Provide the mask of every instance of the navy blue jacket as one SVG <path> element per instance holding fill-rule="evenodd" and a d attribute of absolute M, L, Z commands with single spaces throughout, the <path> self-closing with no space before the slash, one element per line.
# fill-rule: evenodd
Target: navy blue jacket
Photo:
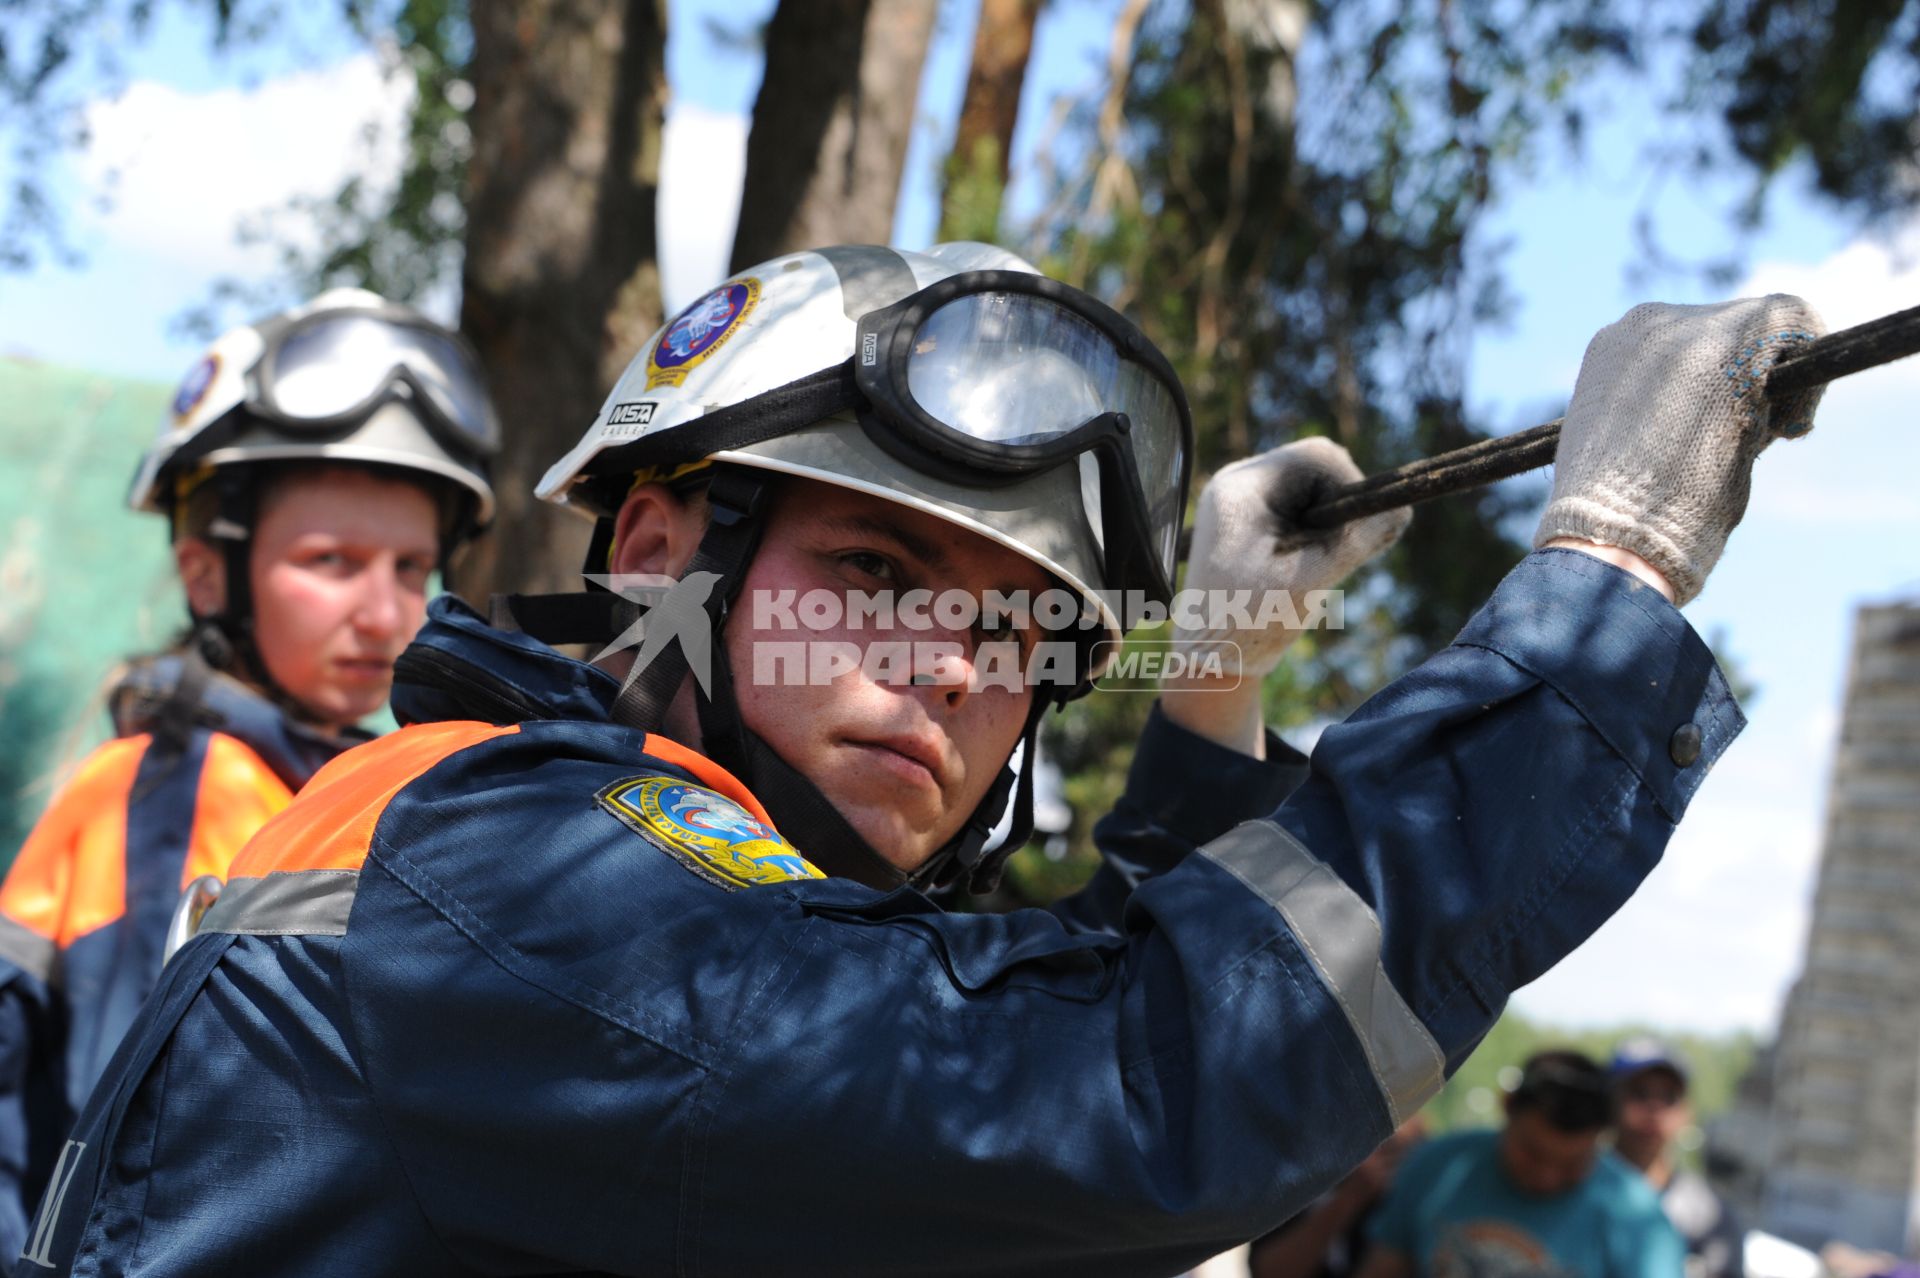
<path fill-rule="evenodd" d="M 613 684 L 599 673 L 442 603 L 418 642 L 441 659 L 440 690 L 396 699 L 408 728 L 334 761 L 248 848 L 222 901 L 173 963 L 82 1118 L 37 1220 L 19 1274 L 209 1274 L 1164 1275 L 1275 1226 L 1361 1159 L 1474 1048 L 1514 988 L 1549 968 L 1614 912 L 1656 862 L 1688 799 L 1742 721 L 1705 647 L 1666 600 L 1628 575 L 1573 551 L 1527 558 L 1453 644 L 1323 735 L 1300 786 L 1261 818 L 1242 821 L 1291 779 L 1155 726 L 1101 842 L 1126 864 L 1074 908 L 995 915 L 946 914 L 921 894 L 822 878 L 764 822 L 739 784 L 685 749 L 606 721 Z"/>

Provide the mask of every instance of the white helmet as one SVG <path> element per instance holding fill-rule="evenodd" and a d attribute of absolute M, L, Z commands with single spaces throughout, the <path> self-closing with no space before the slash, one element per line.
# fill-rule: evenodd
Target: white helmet
<path fill-rule="evenodd" d="M 176 392 L 169 420 L 142 461 L 127 499 L 133 509 L 171 514 L 179 536 L 186 497 L 204 484 L 214 499 L 207 535 L 222 549 L 227 569 L 225 602 L 216 614 L 196 614 L 188 656 L 219 670 L 238 665 L 273 698 L 299 712 L 298 702 L 276 684 L 253 643 L 253 603 L 248 562 L 259 492 L 258 469 L 262 464 L 307 461 L 367 465 L 422 478 L 457 499 L 444 507 L 443 549 L 450 551 L 491 520 L 494 502 L 486 465 L 498 446 L 499 427 L 473 352 L 458 336 L 416 312 L 361 289 L 327 291 L 304 306 L 224 333 L 194 365 Z"/>
<path fill-rule="evenodd" d="M 462 339 L 419 313 L 362 289 L 335 289 L 293 310 L 225 332 L 194 365 L 176 391 L 169 420 L 141 463 L 128 497 L 135 510 L 164 511 L 191 485 L 226 466 L 307 459 L 359 463 L 421 473 L 446 482 L 466 497 L 462 532 L 489 522 L 494 501 L 486 467 L 499 442 L 499 427 L 475 356 Z"/>
<path fill-rule="evenodd" d="M 654 336 L 624 371 L 584 438 L 546 472 L 536 494 L 604 518 L 612 514 L 638 474 L 663 478 L 705 462 L 729 462 L 865 491 L 941 518 L 1022 554 L 1097 606 L 1112 639 L 1124 632 L 1117 591 L 1169 595 L 1191 451 L 1191 426 L 1183 393 L 1167 361 L 1126 320 L 1083 293 L 1048 279 L 1020 257 L 988 244 L 955 242 L 914 253 L 866 245 L 797 252 L 744 271 L 692 303 Z M 1121 440 L 1109 462 L 1086 436 Z M 1120 429 L 1086 430 L 1097 419 L 1118 418 Z"/>
<path fill-rule="evenodd" d="M 862 491 L 937 517 L 1014 550 L 1081 595 L 1102 624 L 1083 631 L 1074 680 L 1035 698 L 1024 734 L 1029 758 L 1041 710 L 1090 684 L 1092 637 L 1123 634 L 1124 592 L 1169 598 L 1193 437 L 1185 397 L 1168 362 L 1126 319 L 1087 295 L 1043 276 L 1022 259 L 990 245 L 953 242 L 918 253 L 851 245 L 790 254 L 742 272 L 695 301 L 655 334 L 628 366 L 585 436 L 542 480 L 537 495 L 600 517 L 589 572 L 602 570 L 614 514 L 637 480 L 667 481 L 711 467 L 708 503 L 714 514 L 692 564 L 723 584 L 703 604 L 717 628 L 756 548 L 766 471 Z M 827 799 L 744 725 L 723 650 L 713 655 L 713 689 L 696 698 L 704 751 L 752 787 L 785 832 L 830 870 L 882 888 L 907 879 L 860 839 Z M 1007 767 L 958 835 L 911 879 L 988 888 L 1031 824 L 1031 777 Z M 654 731 L 687 671 L 683 660 L 637 662 L 612 711 L 617 721 Z M 569 627 L 627 624 L 617 605 L 604 595 L 604 613 L 559 601 L 517 600 L 510 610 L 521 626 L 550 641 L 591 639 Z M 1014 832 L 992 853 L 984 845 L 1010 799 Z"/>

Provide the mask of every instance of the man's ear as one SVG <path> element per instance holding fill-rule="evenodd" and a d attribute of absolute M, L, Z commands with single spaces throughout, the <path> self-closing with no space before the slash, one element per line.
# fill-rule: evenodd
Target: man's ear
<path fill-rule="evenodd" d="M 616 575 L 651 575 L 678 578 L 696 552 L 706 526 L 706 505 L 700 498 L 682 498 L 662 484 L 644 484 L 632 490 L 616 514 L 613 550 L 610 559 L 610 572 Z"/>
<path fill-rule="evenodd" d="M 176 542 L 173 548 L 177 571 L 183 585 L 190 610 L 197 617 L 218 615 L 226 605 L 226 558 L 205 540 L 197 537 L 185 537 Z"/>

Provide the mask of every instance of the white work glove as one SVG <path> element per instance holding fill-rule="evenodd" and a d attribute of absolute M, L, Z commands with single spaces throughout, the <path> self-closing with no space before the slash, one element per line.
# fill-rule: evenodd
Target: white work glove
<path fill-rule="evenodd" d="M 1772 406 L 1765 392 L 1767 374 L 1782 355 L 1826 332 L 1824 322 L 1798 297 L 1777 294 L 1713 305 L 1642 304 L 1596 335 L 1586 352 L 1557 444 L 1552 495 L 1533 541 L 1536 548 L 1557 537 L 1573 537 L 1630 550 L 1657 568 L 1673 586 L 1678 605 L 1695 598 L 1747 506 L 1753 461 L 1773 439 L 1806 435 L 1823 388 L 1816 387 Z"/>
<path fill-rule="evenodd" d="M 1337 487 L 1362 479 L 1362 472 L 1343 447 L 1324 437 L 1312 437 L 1231 464 L 1217 473 L 1201 492 L 1183 591 L 1213 592 L 1252 591 L 1249 613 L 1257 623 L 1264 591 L 1283 591 L 1292 594 L 1292 614 L 1304 620 L 1312 613 L 1303 592 L 1332 588 L 1396 541 L 1412 516 L 1404 507 L 1325 530 L 1302 528 L 1294 520 Z M 1181 609 L 1175 610 L 1175 649 L 1195 654 L 1219 653 L 1225 671 L 1256 679 L 1272 671 L 1303 630 L 1281 623 L 1248 629 L 1225 617 L 1222 625 L 1191 628 L 1180 624 Z M 1203 614 L 1211 595 L 1200 598 Z"/>

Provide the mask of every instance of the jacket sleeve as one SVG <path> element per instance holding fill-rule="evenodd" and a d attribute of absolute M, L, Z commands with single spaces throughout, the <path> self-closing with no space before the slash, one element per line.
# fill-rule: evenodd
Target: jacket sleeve
<path fill-rule="evenodd" d="M 908 888 L 882 895 L 849 881 L 804 879 L 727 893 L 654 846 L 603 856 L 601 834 L 560 835 L 566 816 L 510 809 L 529 834 L 506 836 L 464 797 L 538 763 L 558 786 L 571 766 L 547 758 L 539 724 L 417 782 L 374 840 L 342 947 L 357 1040 L 385 1129 L 437 1238 L 485 1263 L 625 1273 L 1160 1278 L 1278 1225 L 1356 1164 L 1436 1090 L 1491 1025 L 1509 993 L 1581 943 L 1653 868 L 1690 795 L 1741 723 L 1706 647 L 1668 603 L 1629 575 L 1573 551 L 1525 559 L 1454 644 L 1323 735 L 1302 786 L 1263 818 L 1239 824 L 1132 890 L 1112 932 L 1076 930 L 1045 910 L 973 916 L 941 912 Z M 542 857 L 444 856 L 449 828 L 488 850 L 524 837 L 547 839 Z M 582 793 L 606 782 L 580 763 Z"/>
<path fill-rule="evenodd" d="M 20 1251 L 26 1239 L 30 1189 L 28 1099 L 31 1082 L 31 1060 L 35 1025 L 41 1022 L 46 993 L 44 983 L 9 959 L 0 958 L 0 1261 L 10 1262 Z"/>
<path fill-rule="evenodd" d="M 1449 648 L 1384 690 L 1319 742 L 1307 781 L 1268 818 L 1243 824 L 1131 894 L 1121 937 L 1075 937 L 1029 916 L 903 915 L 894 899 L 829 901 L 826 888 L 810 911 L 823 925 L 790 939 L 791 959 L 736 1035 L 703 1105 L 687 1202 L 712 1272 L 1166 1274 L 1274 1226 L 1344 1173 L 1435 1092 L 1496 1019 L 1509 995 L 1591 935 L 1654 867 L 1689 797 L 1743 722 L 1706 647 L 1669 603 L 1631 576 L 1572 550 L 1526 558 Z M 798 1186 L 836 1187 L 755 1201 L 755 1230 L 720 1228 L 721 1203 L 772 1166 Z"/>
<path fill-rule="evenodd" d="M 151 738 L 140 736 L 111 740 L 85 758 L 33 828 L 0 885 L 0 1249 L 6 1259 L 18 1254 L 24 1231 L 75 1115 L 69 1059 L 75 1008 L 69 994 L 67 945 L 73 934 L 99 928 L 124 910 L 129 803 Z M 21 1236 L 12 1237 L 17 1212 Z"/>
<path fill-rule="evenodd" d="M 53 976 L 58 964 L 57 937 L 68 911 L 75 861 L 98 821 L 95 777 L 112 765 L 104 750 L 85 762 L 75 782 L 59 792 L 16 856 L 0 889 L 0 1258 L 10 1262 L 26 1241 L 27 1223 L 47 1174 L 45 1146 L 57 1136 L 64 1137 L 68 1112 L 61 1095 L 60 990 Z"/>
<path fill-rule="evenodd" d="M 1093 838 L 1101 854 L 1100 866 L 1084 888 L 1048 907 L 1070 930 L 1118 934 L 1126 899 L 1141 882 L 1175 867 L 1191 852 L 1242 822 L 1271 813 L 1307 776 L 1307 759 L 1270 730 L 1266 736 L 1266 759 L 1258 759 L 1201 737 L 1169 720 L 1156 702 L 1131 760 L 1124 789 L 1113 810 L 1096 824 Z"/>

